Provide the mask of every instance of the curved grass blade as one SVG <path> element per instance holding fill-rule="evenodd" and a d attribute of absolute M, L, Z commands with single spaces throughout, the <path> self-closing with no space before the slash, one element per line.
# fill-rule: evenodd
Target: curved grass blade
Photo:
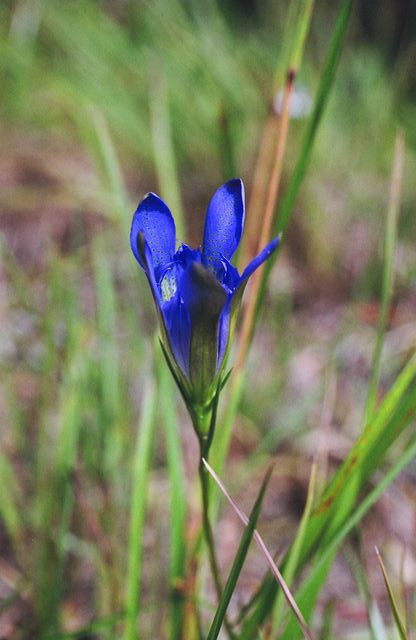
<path fill-rule="evenodd" d="M 285 233 L 293 211 L 293 207 L 299 192 L 308 168 L 314 143 L 330 94 L 341 53 L 343 44 L 353 5 L 353 0 L 344 0 L 341 7 L 329 49 L 325 66 L 318 89 L 313 110 L 306 128 L 302 148 L 289 185 L 282 203 L 279 209 L 279 213 L 275 223 L 272 235 L 276 235 L 280 232 Z M 265 286 L 276 257 L 272 257 L 265 266 L 262 275 L 261 289 L 258 297 L 256 315 L 261 307 L 265 292 Z"/>
<path fill-rule="evenodd" d="M 344 0 L 339 15 L 329 50 L 325 67 L 318 90 L 313 111 L 305 133 L 302 149 L 293 175 L 279 211 L 279 215 L 273 231 L 273 235 L 280 231 L 284 232 L 289 223 L 295 201 L 297 197 L 308 167 L 314 142 L 333 83 L 335 74 L 351 12 L 353 0 Z M 216 469 L 221 469 L 228 449 L 232 427 L 241 399 L 244 389 L 244 372 L 235 370 L 234 373 L 230 399 L 228 405 L 224 428 L 220 430 L 217 436 L 218 440 L 218 446 L 214 452 Z M 274 257 L 266 265 L 262 273 L 262 281 L 257 302 L 256 318 L 264 298 L 266 283 L 272 266 L 274 262 Z"/>
<path fill-rule="evenodd" d="M 132 494 L 130 524 L 126 599 L 126 617 L 125 640 L 136 640 L 139 609 L 140 584 L 142 569 L 142 558 L 144 526 L 147 498 L 147 486 L 151 457 L 153 439 L 155 428 L 155 414 L 157 395 L 154 385 L 149 381 L 144 388 L 143 403 L 136 444 L 136 449 L 132 479 Z"/>
<path fill-rule="evenodd" d="M 129 213 L 130 209 L 130 201 L 124 183 L 121 166 L 106 117 L 102 111 L 94 105 L 89 104 L 86 110 L 90 121 L 94 128 L 96 136 L 96 152 L 101 163 L 102 167 L 102 182 L 109 186 L 108 190 L 112 201 L 112 206 L 108 209 L 114 209 L 115 213 L 115 217 L 120 223 L 124 232 L 128 233 L 129 229 L 130 221 Z M 83 119 L 84 114 L 82 113 L 80 119 L 80 127 L 85 126 Z"/>
<path fill-rule="evenodd" d="M 185 227 L 182 200 L 177 171 L 177 166 L 171 127 L 168 87 L 163 68 L 157 60 L 151 60 L 149 66 L 150 106 L 152 142 L 154 163 L 162 198 L 171 203 L 172 209 L 175 213 L 175 218 L 177 237 L 183 239 L 184 237 Z"/>
<path fill-rule="evenodd" d="M 185 536 L 186 510 L 186 499 L 185 478 L 179 431 L 175 411 L 170 373 L 162 361 L 159 367 L 161 412 L 165 429 L 167 460 L 170 494 L 170 556 L 169 573 L 170 595 L 170 615 L 171 623 L 170 636 L 171 640 L 180 640 L 182 633 L 185 599 L 181 585 L 185 577 L 186 548 L 184 544 Z"/>
<path fill-rule="evenodd" d="M 277 122 L 276 139 L 270 175 L 268 181 L 264 204 L 262 211 L 256 254 L 273 236 L 272 231 L 283 171 L 284 158 L 286 154 L 290 120 L 290 108 L 294 91 L 294 84 L 300 63 L 302 59 L 313 10 L 314 0 L 303 0 L 302 5 L 296 25 L 283 92 L 281 112 Z M 253 275 L 250 292 L 244 312 L 235 366 L 236 372 L 243 368 L 251 343 L 257 315 L 257 303 L 261 289 L 263 266 Z"/>
<path fill-rule="evenodd" d="M 384 261 L 381 305 L 372 364 L 372 371 L 365 411 L 364 427 L 368 424 L 376 406 L 378 385 L 380 378 L 381 358 L 384 335 L 388 318 L 389 307 L 393 289 L 394 265 L 394 254 L 396 243 L 402 184 L 405 146 L 403 133 L 399 132 L 396 137 L 393 165 L 390 186 L 389 203 L 387 215 L 384 245 Z"/>
<path fill-rule="evenodd" d="M 351 572 L 356 582 L 362 599 L 366 603 L 368 623 L 369 640 L 388 640 L 385 626 L 382 618 L 381 613 L 376 601 L 371 593 L 367 575 L 362 560 L 358 554 L 352 553 L 348 550 L 346 555 Z"/>
<path fill-rule="evenodd" d="M 284 579 L 266 546 L 256 528 L 253 532 L 253 536 L 265 558 L 277 582 L 281 588 L 283 594 L 296 617 L 302 629 L 307 640 L 312 640 L 312 636 L 300 611 Z M 248 527 L 249 520 L 245 513 L 242 511 L 234 501 L 218 476 L 206 460 L 202 460 L 205 466 L 240 519 Z"/>
<path fill-rule="evenodd" d="M 294 541 L 290 549 L 284 571 L 284 578 L 288 585 L 291 585 L 295 577 L 299 563 L 300 554 L 304 541 L 308 523 L 312 512 L 316 489 L 317 464 L 314 462 L 311 470 L 306 503 L 300 524 Z M 272 635 L 277 632 L 277 628 L 280 623 L 282 614 L 282 608 L 284 591 L 280 591 L 277 596 L 273 617 Z"/>
<path fill-rule="evenodd" d="M 383 560 L 379 551 L 377 547 L 375 547 L 377 557 L 383 576 L 383 577 L 388 594 L 390 605 L 392 611 L 396 626 L 398 632 L 401 640 L 409 640 L 407 632 L 404 624 L 401 617 L 394 593 L 390 582 L 388 576 Z"/>
<path fill-rule="evenodd" d="M 406 366 L 385 398 L 373 419 L 371 425 L 355 444 L 341 467 L 329 485 L 323 497 L 308 523 L 299 563 L 299 568 L 316 552 L 318 540 L 320 543 L 319 548 L 329 548 L 350 517 L 354 509 L 357 495 L 380 464 L 386 452 L 398 438 L 411 424 L 416 411 L 416 391 L 414 384 L 416 373 L 416 354 Z M 276 587 L 273 577 L 269 576 L 265 579 L 256 608 L 246 622 L 241 640 L 250 640 L 255 637 L 256 629 L 269 615 L 276 593 Z"/>
<path fill-rule="evenodd" d="M 413 438 L 390 470 L 372 490 L 355 510 L 350 515 L 331 542 L 325 546 L 318 560 L 304 582 L 297 595 L 298 602 L 304 612 L 307 619 L 312 614 L 321 589 L 324 584 L 327 574 L 340 545 L 346 537 L 358 524 L 378 500 L 387 488 L 416 456 L 416 439 Z M 299 636 L 297 627 L 290 621 L 280 640 L 296 640 Z M 242 640 L 250 636 L 240 635 Z"/>
<path fill-rule="evenodd" d="M 270 468 L 265 477 L 262 484 L 257 498 L 250 515 L 247 525 L 240 542 L 239 548 L 235 557 L 228 579 L 224 588 L 223 593 L 207 636 L 207 640 L 216 640 L 220 632 L 227 610 L 230 601 L 236 587 L 237 581 L 245 561 L 257 522 L 265 493 L 271 474 L 272 469 Z"/>

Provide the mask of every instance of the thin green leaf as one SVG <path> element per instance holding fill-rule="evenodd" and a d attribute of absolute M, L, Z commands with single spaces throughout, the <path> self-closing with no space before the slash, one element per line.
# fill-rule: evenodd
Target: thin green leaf
<path fill-rule="evenodd" d="M 161 413 L 165 430 L 170 494 L 169 506 L 170 514 L 170 558 L 169 569 L 171 630 L 169 636 L 173 640 L 179 640 L 182 636 L 182 630 L 185 598 L 181 588 L 185 575 L 186 546 L 184 546 L 186 517 L 186 498 L 185 477 L 181 445 L 180 433 L 176 417 L 170 374 L 163 361 L 159 368 Z"/>
<path fill-rule="evenodd" d="M 245 561 L 260 512 L 264 496 L 271 474 L 270 468 L 264 479 L 257 498 L 250 515 L 249 521 L 241 539 L 239 547 L 232 566 L 231 570 L 215 615 L 206 640 L 216 640 L 220 632 L 227 610 L 230 601 L 236 587 L 237 581 Z"/>
<path fill-rule="evenodd" d="M 166 79 L 159 61 L 152 60 L 149 68 L 150 86 L 150 101 L 151 127 L 154 162 L 162 197 L 167 201 L 174 212 L 177 237 L 184 241 L 185 226 L 181 194 L 177 172 L 176 161 L 170 121 L 168 90 Z"/>
<path fill-rule="evenodd" d="M 327 573 L 338 550 L 340 545 L 353 528 L 357 526 L 370 509 L 378 500 L 383 493 L 414 458 L 416 454 L 416 442 L 414 438 L 401 454 L 394 465 L 377 484 L 361 503 L 350 515 L 346 521 L 334 537 L 332 541 L 322 548 L 319 558 L 307 577 L 297 594 L 297 600 L 305 614 L 307 620 L 312 613 L 321 590 L 324 584 Z M 296 640 L 299 636 L 297 627 L 290 622 L 280 640 Z M 247 637 L 243 634 L 240 640 Z"/>
<path fill-rule="evenodd" d="M 320 635 L 318 640 L 332 640 L 333 636 L 332 630 L 333 622 L 335 611 L 335 604 L 334 600 L 330 600 L 330 601 L 326 603 L 322 617 L 322 622 Z"/>
<path fill-rule="evenodd" d="M 315 101 L 314 108 L 306 130 L 300 155 L 287 191 L 279 210 L 279 214 L 273 232 L 273 236 L 285 231 L 289 223 L 294 204 L 307 171 L 314 142 L 329 96 L 333 84 L 338 63 L 352 8 L 353 0 L 344 0 L 338 18 L 330 46 L 325 66 Z M 229 401 L 223 427 L 217 437 L 216 450 L 213 454 L 214 465 L 220 473 L 228 450 L 232 428 L 244 390 L 244 373 L 236 372 L 232 389 L 233 393 Z M 276 256 L 275 254 L 266 262 L 262 275 L 262 284 L 257 303 L 257 309 L 261 308 L 265 293 L 265 286 Z"/>
<path fill-rule="evenodd" d="M 372 364 L 372 371 L 365 410 L 364 426 L 368 424 L 375 408 L 380 377 L 381 357 L 384 335 L 388 318 L 389 307 L 393 289 L 394 267 L 394 255 L 397 237 L 397 228 L 399 215 L 404 159 L 404 138 L 403 133 L 399 132 L 396 137 L 393 165 L 390 186 L 389 202 L 387 214 L 385 235 L 381 308 L 379 318 Z"/>
<path fill-rule="evenodd" d="M 236 176 L 239 172 L 236 167 L 235 154 L 233 139 L 230 123 L 230 117 L 225 104 L 222 101 L 219 106 L 218 121 L 218 154 L 222 169 L 223 180 L 226 181 Z"/>
<path fill-rule="evenodd" d="M 99 350 L 98 370 L 100 394 L 99 411 L 100 428 L 104 443 L 104 451 L 103 464 L 106 469 L 117 470 L 120 451 L 120 444 L 123 436 L 119 430 L 120 421 L 119 416 L 123 405 L 120 392 L 120 369 L 119 362 L 120 358 L 117 340 L 117 308 L 118 304 L 111 265 L 108 259 L 108 243 L 106 238 L 102 236 L 97 236 L 94 241 L 93 252 L 94 271 L 96 290 L 96 310 Z"/>
<path fill-rule="evenodd" d="M 289 587 L 293 582 L 297 571 L 300 558 L 300 554 L 304 541 L 307 529 L 307 525 L 311 516 L 316 490 L 316 478 L 317 466 L 315 462 L 312 467 L 311 472 L 306 503 L 300 524 L 294 541 L 290 549 L 283 574 L 285 580 Z M 277 596 L 273 616 L 272 635 L 276 634 L 278 626 L 281 622 L 283 599 L 283 591 L 280 591 Z"/>
<path fill-rule="evenodd" d="M 352 554 L 351 555 L 347 549 L 347 560 L 349 560 L 349 566 L 359 588 L 360 593 L 367 606 L 370 640 L 387 640 L 387 635 L 380 611 L 375 600 L 371 595 L 365 570 L 360 558 Z"/>
<path fill-rule="evenodd" d="M 402 620 L 396 600 L 383 560 L 379 551 L 377 547 L 375 547 L 377 557 L 383 576 L 383 577 L 388 594 L 390 604 L 396 626 L 401 640 L 408 640 L 408 635 L 404 624 Z"/>
<path fill-rule="evenodd" d="M 66 364 L 63 382 L 60 388 L 58 414 L 60 419 L 55 448 L 51 449 L 49 440 L 48 459 L 42 459 L 43 469 L 39 477 L 34 514 L 39 530 L 39 539 L 37 543 L 37 564 L 35 593 L 38 601 L 40 626 L 45 634 L 54 635 L 58 633 L 61 613 L 60 602 L 64 586 L 63 572 L 66 549 L 66 540 L 69 529 L 73 500 L 72 476 L 76 463 L 79 437 L 82 425 L 82 413 L 88 366 L 88 360 L 85 356 L 86 332 L 76 323 L 71 329 L 71 340 L 74 344 L 74 351 L 70 353 Z M 38 452 L 43 456 L 47 453 L 42 451 L 49 433 L 45 430 L 41 435 Z"/>
<path fill-rule="evenodd" d="M 315 140 L 331 91 L 334 81 L 353 4 L 353 0 L 344 0 L 340 10 L 334 32 L 331 41 L 326 61 L 316 96 L 313 110 L 307 125 L 300 154 L 287 190 L 278 211 L 278 216 L 275 223 L 272 235 L 276 235 L 280 232 L 285 233 L 291 217 L 296 199 L 298 195 L 309 165 Z M 261 307 L 265 293 L 265 286 L 276 258 L 276 254 L 266 262 L 262 275 L 262 284 L 257 303 L 257 313 Z"/>
<path fill-rule="evenodd" d="M 375 600 L 372 599 L 368 607 L 368 612 L 370 628 L 370 631 L 372 635 L 372 640 L 388 640 L 388 636 L 381 614 L 380 610 Z"/>
<path fill-rule="evenodd" d="M 155 414 L 157 395 L 153 382 L 147 382 L 144 388 L 143 397 L 143 402 L 136 443 L 136 448 L 132 478 L 132 492 L 128 557 L 126 604 L 126 617 L 125 640 L 136 640 L 139 611 L 139 601 L 141 580 L 145 514 L 146 514 L 148 479 L 155 428 Z"/>
<path fill-rule="evenodd" d="M 370 428 L 357 441 L 346 460 L 329 485 L 320 503 L 309 520 L 299 565 L 301 568 L 308 558 L 319 548 L 330 548 L 332 543 L 354 511 L 356 497 L 374 471 L 380 465 L 385 451 L 411 423 L 416 409 L 416 391 L 412 385 L 416 371 L 416 356 L 414 356 L 402 372 L 373 419 L 376 429 Z M 241 638 L 245 640 L 251 639 L 258 625 L 268 616 L 276 594 L 275 582 L 269 576 L 264 582 L 257 606 L 247 621 Z M 322 577 L 326 576 L 323 569 Z"/>
<path fill-rule="evenodd" d="M 401 405 L 405 412 L 414 410 L 415 395 L 411 386 L 414 382 L 416 374 L 416 353 L 410 360 L 386 395 L 382 404 L 362 435 L 357 441 L 329 486 L 315 512 L 315 517 L 310 526 L 316 527 L 319 520 L 330 520 L 330 526 L 326 528 L 325 538 L 329 537 L 352 507 L 360 489 L 379 463 L 383 455 L 402 431 L 404 423 L 401 419 L 392 422 L 396 411 L 401 418 Z M 411 393 L 405 398 L 409 388 Z"/>
<path fill-rule="evenodd" d="M 112 202 L 113 206 L 109 208 L 109 213 L 113 215 L 115 214 L 123 229 L 127 232 L 130 225 L 130 211 L 128 194 L 125 188 L 122 172 L 116 149 L 113 143 L 109 127 L 106 119 L 103 113 L 95 106 L 89 105 L 89 114 L 96 133 L 98 144 L 98 150 L 104 169 L 104 174 L 103 178 L 107 187 L 105 191 L 109 190 L 112 197 Z"/>
<path fill-rule="evenodd" d="M 298 607 L 287 585 L 272 556 L 268 550 L 263 540 L 257 530 L 254 530 L 253 535 L 273 574 L 277 582 L 281 588 L 281 592 L 286 599 L 290 607 L 294 613 L 307 640 L 311 640 L 312 636 Z M 249 522 L 249 520 L 245 513 L 241 510 L 231 497 L 219 477 L 204 458 L 203 463 L 234 510 L 242 522 L 247 526 Z"/>
<path fill-rule="evenodd" d="M 314 0 L 301 0 L 300 14 L 297 20 L 292 48 L 289 61 L 289 70 L 298 70 L 302 60 L 311 19 L 314 5 Z"/>

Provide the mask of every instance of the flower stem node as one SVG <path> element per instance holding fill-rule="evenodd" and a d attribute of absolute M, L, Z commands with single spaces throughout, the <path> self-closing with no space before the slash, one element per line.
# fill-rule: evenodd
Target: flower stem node
<path fill-rule="evenodd" d="M 156 305 L 161 331 L 163 351 L 185 401 L 200 439 L 209 436 L 212 412 L 220 390 L 226 360 L 234 330 L 236 318 L 246 283 L 254 271 L 269 257 L 279 244 L 279 237 L 272 240 L 240 275 L 230 261 L 238 246 L 243 230 L 245 214 L 244 186 L 240 179 L 234 179 L 227 182 L 216 191 L 208 207 L 202 245 L 195 250 L 182 243 L 176 252 L 176 232 L 174 220 L 168 207 L 156 194 L 150 193 L 140 202 L 133 217 L 130 238 L 133 254 L 147 276 Z"/>

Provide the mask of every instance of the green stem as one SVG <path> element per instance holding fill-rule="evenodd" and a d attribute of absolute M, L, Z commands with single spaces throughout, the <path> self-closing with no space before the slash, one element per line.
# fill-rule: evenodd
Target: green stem
<path fill-rule="evenodd" d="M 209 512 L 209 474 L 203 462 L 203 459 L 207 460 L 208 456 L 210 441 L 200 439 L 200 451 L 199 474 L 202 498 L 202 508 L 203 530 L 204 536 L 208 551 L 209 564 L 214 582 L 218 602 L 221 601 L 223 591 L 218 564 L 215 547 L 214 537 Z M 236 638 L 229 621 L 225 618 L 224 623 L 228 635 L 231 640 Z"/>
<path fill-rule="evenodd" d="M 202 461 L 203 455 L 202 453 L 199 465 L 199 473 L 202 497 L 202 505 L 203 531 L 208 551 L 210 566 L 218 599 L 220 600 L 222 593 L 222 587 L 215 550 L 215 543 L 209 513 L 209 475 Z"/>
<path fill-rule="evenodd" d="M 210 494 L 209 490 L 210 476 L 202 460 L 208 461 L 209 454 L 215 431 L 218 405 L 220 393 L 224 383 L 224 378 L 219 377 L 215 392 L 209 404 L 195 405 L 192 408 L 191 415 L 196 433 L 198 437 L 200 450 L 199 469 L 199 476 L 201 489 L 202 505 L 202 522 L 203 536 L 205 540 L 208 552 L 208 556 L 211 572 L 214 582 L 218 603 L 220 603 L 223 591 L 218 563 L 216 554 L 214 536 L 210 516 Z M 232 640 L 236 638 L 231 625 L 225 617 L 224 623 L 228 636 Z"/>

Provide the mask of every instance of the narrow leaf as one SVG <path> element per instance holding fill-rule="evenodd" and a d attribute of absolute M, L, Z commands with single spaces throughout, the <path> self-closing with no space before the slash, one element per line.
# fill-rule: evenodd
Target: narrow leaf
<path fill-rule="evenodd" d="M 136 640 L 139 608 L 140 583 L 141 579 L 144 524 L 147 500 L 147 486 L 155 424 L 156 392 L 152 383 L 148 382 L 144 389 L 143 403 L 136 444 L 136 448 L 132 478 L 132 491 L 129 544 L 126 601 L 126 619 L 125 640 Z"/>
<path fill-rule="evenodd" d="M 256 529 L 253 532 L 253 536 L 266 560 L 288 603 L 295 615 L 307 639 L 311 640 L 312 636 L 300 611 L 284 579 L 260 535 Z M 249 520 L 245 513 L 242 511 L 234 501 L 218 476 L 206 460 L 202 460 L 205 466 L 232 507 L 242 522 L 248 527 Z"/>
<path fill-rule="evenodd" d="M 401 617 L 394 593 L 390 582 L 388 576 L 383 560 L 379 551 L 377 547 L 375 547 L 377 557 L 383 576 L 388 595 L 391 608 L 397 629 L 400 636 L 401 640 L 408 640 L 408 636 L 403 622 Z"/>
<path fill-rule="evenodd" d="M 344 0 L 340 10 L 325 64 L 316 96 L 313 110 L 307 125 L 304 136 L 302 148 L 290 182 L 278 214 L 272 235 L 276 235 L 280 232 L 285 232 L 290 220 L 295 202 L 298 195 L 310 162 L 313 147 L 320 123 L 330 95 L 342 49 L 343 44 L 354 0 Z M 266 264 L 262 274 L 262 284 L 257 303 L 257 314 L 265 294 L 265 286 L 277 255 L 271 257 Z"/>
<path fill-rule="evenodd" d="M 270 468 L 264 479 L 259 493 L 251 513 L 245 530 L 242 536 L 237 554 L 236 555 L 231 570 L 215 615 L 206 640 L 215 640 L 218 636 L 225 617 L 230 600 L 236 587 L 237 581 L 245 561 L 260 512 L 264 496 L 271 474 Z"/>
<path fill-rule="evenodd" d="M 399 213 L 404 160 L 404 138 L 403 133 L 399 132 L 396 137 L 396 141 L 390 187 L 389 201 L 385 231 L 382 292 L 381 306 L 372 364 L 372 371 L 365 411 L 365 417 L 364 424 L 367 425 L 374 411 L 377 399 L 377 393 L 380 377 L 381 357 L 383 342 L 388 316 L 390 302 L 393 290 L 394 264 L 394 254 L 397 237 L 397 229 Z"/>
<path fill-rule="evenodd" d="M 299 590 L 297 599 L 301 607 L 307 600 L 310 613 L 312 613 L 330 567 L 340 545 L 353 528 L 359 523 L 377 501 L 387 488 L 413 459 L 416 454 L 416 440 L 414 439 L 408 445 L 388 473 L 384 476 L 356 509 L 352 512 L 347 520 L 340 529 L 334 539 L 324 547 L 316 563 Z M 290 621 L 280 640 L 295 640 L 298 636 L 298 630 Z M 246 636 L 242 635 L 240 640 Z"/>
<path fill-rule="evenodd" d="M 312 512 L 316 489 L 316 480 L 317 466 L 315 461 L 312 467 L 308 490 L 307 498 L 305 507 L 295 540 L 291 546 L 285 566 L 284 577 L 288 585 L 291 585 L 296 574 L 299 562 L 301 549 L 304 541 L 308 523 Z M 278 624 L 280 624 L 282 612 L 282 595 L 286 593 L 283 589 L 278 595 L 276 599 L 276 604 L 273 619 L 273 630 L 276 634 Z"/>
<path fill-rule="evenodd" d="M 185 534 L 186 508 L 186 496 L 185 479 L 180 437 L 175 411 L 170 374 L 162 361 L 159 370 L 160 383 L 161 409 L 166 437 L 166 444 L 170 497 L 170 554 L 169 581 L 171 590 L 170 599 L 170 609 L 171 627 L 170 636 L 171 640 L 179 640 L 182 636 L 182 632 L 184 608 L 184 597 L 181 591 L 180 587 L 185 575 L 185 568 L 186 548 L 184 544 Z"/>

